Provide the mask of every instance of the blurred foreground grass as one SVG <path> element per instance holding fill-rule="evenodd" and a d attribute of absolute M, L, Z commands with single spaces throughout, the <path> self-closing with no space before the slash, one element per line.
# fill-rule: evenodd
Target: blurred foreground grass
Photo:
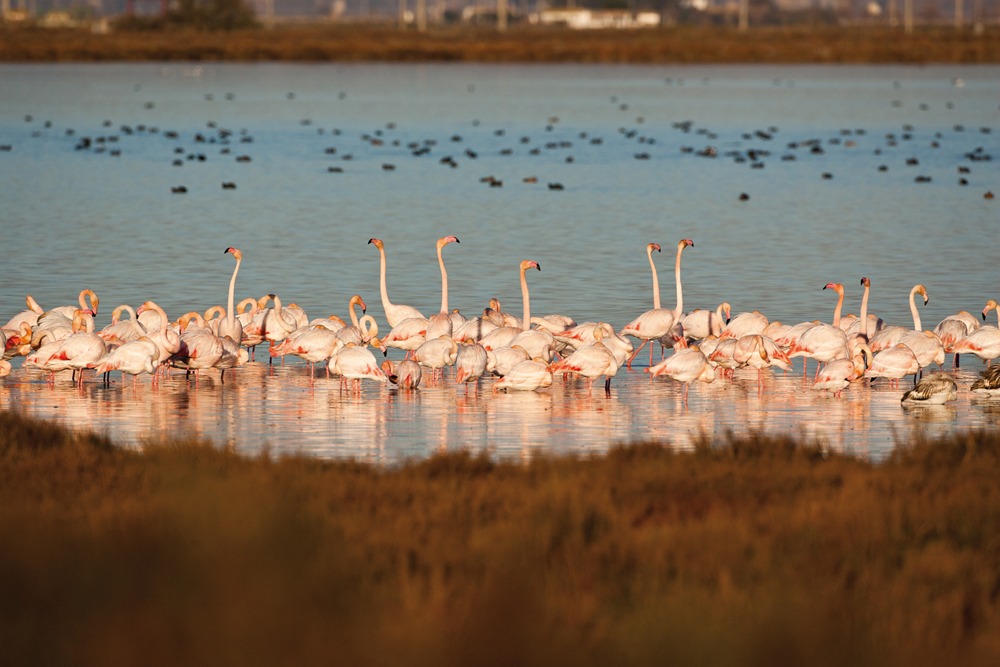
<path fill-rule="evenodd" d="M 878 466 L 786 440 L 751 437 L 703 444 L 693 453 L 675 453 L 654 443 L 620 447 L 596 458 L 542 458 L 525 465 L 454 453 L 392 469 L 298 457 L 247 459 L 199 442 L 152 443 L 144 454 L 120 449 L 98 436 L 75 435 L 50 424 L 0 412 L 0 651 L 5 665 L 477 665 L 801 664 L 830 665 L 1000 664 L 1000 436 L 984 432 L 912 445 Z"/>
<path fill-rule="evenodd" d="M 119 61 L 148 61 L 453 62 L 528 62 L 689 64 L 698 63 L 882 63 L 1000 63 L 1000 35 L 996 26 L 989 26 L 981 35 L 947 26 L 921 27 L 909 35 L 899 29 L 872 26 L 838 27 L 756 27 L 743 33 L 732 27 L 689 26 L 638 30 L 580 30 L 519 26 L 503 33 L 484 28 L 446 27 L 419 32 L 378 25 L 300 25 L 215 32 L 187 30 L 118 30 L 103 35 L 80 29 L 49 29 L 0 26 L 0 62 Z"/>

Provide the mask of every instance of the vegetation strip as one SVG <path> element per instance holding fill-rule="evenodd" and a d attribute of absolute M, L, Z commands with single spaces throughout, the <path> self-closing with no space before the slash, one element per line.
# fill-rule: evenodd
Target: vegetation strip
<path fill-rule="evenodd" d="M 812 64 L 939 63 L 994 64 L 1000 62 L 1000 43 L 995 26 L 979 34 L 946 26 L 923 27 L 908 35 L 901 30 L 881 27 L 756 27 L 742 33 L 735 28 L 690 26 L 658 29 L 577 31 L 560 28 L 522 27 L 504 32 L 479 28 L 438 28 L 424 33 L 372 25 L 292 26 L 216 31 L 184 29 L 138 30 L 121 29 L 98 35 L 85 30 L 10 27 L 0 24 L 0 62 L 196 61 L 409 62 L 596 63 L 695 64 L 728 63 Z"/>
<path fill-rule="evenodd" d="M 390 470 L 356 462 L 325 462 L 303 456 L 246 458 L 199 441 L 149 443 L 143 453 L 116 448 L 106 437 L 77 434 L 11 413 L 0 413 L 0 634 L 6 664 L 86 665 L 269 664 L 552 664 L 778 664 L 999 664 L 1000 651 L 1000 436 L 982 431 L 905 447 L 878 465 L 786 440 L 752 436 L 702 443 L 690 454 L 652 443 L 614 447 L 604 456 L 585 458 L 540 457 L 524 465 L 466 453 L 445 454 Z"/>

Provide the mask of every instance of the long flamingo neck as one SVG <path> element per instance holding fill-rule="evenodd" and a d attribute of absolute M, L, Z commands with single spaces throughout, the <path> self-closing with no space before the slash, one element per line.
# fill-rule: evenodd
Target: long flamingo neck
<path fill-rule="evenodd" d="M 859 319 L 861 332 L 867 337 L 868 335 L 868 319 L 867 315 L 870 286 L 865 284 L 861 306 Z"/>
<path fill-rule="evenodd" d="M 357 314 L 355 309 L 358 304 L 353 300 L 350 304 L 350 317 L 352 324 L 360 330 L 361 328 Z"/>
<path fill-rule="evenodd" d="M 230 281 L 228 295 L 226 318 L 227 323 L 231 326 L 235 324 L 234 295 L 237 276 L 240 266 L 241 260 L 237 258 L 235 267 Z"/>
<path fill-rule="evenodd" d="M 387 293 L 386 275 L 387 271 L 387 261 L 384 249 L 378 248 L 380 255 L 380 286 L 381 298 L 383 306 L 383 310 L 387 311 L 392 308 L 392 304 L 389 300 Z"/>
<path fill-rule="evenodd" d="M 922 322 L 915 301 L 916 289 L 910 291 L 909 302 L 910 308 L 914 323 L 914 331 L 922 331 Z"/>
<path fill-rule="evenodd" d="M 522 269 L 520 273 L 520 280 L 522 293 L 523 307 L 523 313 L 522 330 L 525 331 L 529 330 L 530 326 L 530 298 L 528 286 L 525 273 L 525 269 Z"/>
<path fill-rule="evenodd" d="M 443 259 L 441 248 L 440 246 L 437 251 L 440 268 L 442 284 L 441 309 L 440 312 L 447 314 L 448 312 L 448 284 L 447 273 Z"/>
<path fill-rule="evenodd" d="M 660 291 L 657 271 L 652 256 L 652 247 L 647 250 L 648 259 L 651 268 L 652 276 L 653 300 L 653 308 L 657 310 L 661 308 Z"/>
<path fill-rule="evenodd" d="M 835 309 L 833 320 L 833 326 L 839 328 L 842 314 L 842 310 L 844 299 L 844 293 L 842 290 L 838 292 L 838 300 Z"/>
<path fill-rule="evenodd" d="M 675 320 L 678 319 L 683 311 L 683 300 L 681 274 L 681 258 L 683 250 L 685 246 L 681 244 L 678 248 L 675 264 L 675 276 L 677 303 L 676 308 L 674 312 Z"/>

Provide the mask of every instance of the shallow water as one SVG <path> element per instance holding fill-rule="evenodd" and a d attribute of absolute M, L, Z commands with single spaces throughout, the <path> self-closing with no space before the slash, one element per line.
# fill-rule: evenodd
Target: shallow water
<path fill-rule="evenodd" d="M 998 204 L 982 195 L 1000 190 L 998 161 L 974 160 L 997 148 L 1000 67 L 705 67 L 398 65 L 0 65 L 0 173 L 6 273 L 0 291 L 0 321 L 21 310 L 27 292 L 47 308 L 71 302 L 87 286 L 101 295 L 100 327 L 117 304 L 155 299 L 172 316 L 224 302 L 233 259 L 221 252 L 232 244 L 245 252 L 236 298 L 275 292 L 317 317 L 345 313 L 350 295 L 360 293 L 384 328 L 378 293 L 378 255 L 366 241 L 373 236 L 386 240 L 391 299 L 434 313 L 441 298 L 433 242 L 454 233 L 462 243 L 446 247 L 451 306 L 476 315 L 493 295 L 520 315 L 519 260 L 536 259 L 543 270 L 530 276 L 533 314 L 567 313 L 579 321 L 605 319 L 619 328 L 652 304 L 644 245 L 655 240 L 666 249 L 657 259 L 664 305 L 674 305 L 672 248 L 684 236 L 696 241 L 683 257 L 685 309 L 732 303 L 734 313 L 756 309 L 787 323 L 831 317 L 834 299 L 820 288 L 831 280 L 847 286 L 846 311 L 857 312 L 862 274 L 872 278 L 871 309 L 890 323 L 911 324 L 906 298 L 912 284 L 925 283 L 932 300 L 920 310 L 925 329 L 959 309 L 977 314 L 997 290 L 998 274 L 982 249 L 996 247 Z M 839 400 L 802 390 L 801 371 L 773 377 L 759 398 L 755 376 L 693 388 L 685 411 L 676 384 L 621 371 L 611 397 L 562 386 L 527 396 L 492 396 L 485 381 L 477 398 L 450 386 L 429 387 L 412 397 L 365 386 L 360 396 L 341 395 L 336 381 L 306 382 L 304 366 L 249 367 L 191 388 L 175 377 L 154 392 L 146 379 L 137 390 L 88 382 L 82 394 L 61 378 L 54 388 L 19 369 L 0 386 L 2 405 L 96 429 L 135 443 L 148 433 L 193 433 L 246 451 L 299 449 L 321 456 L 395 461 L 447 447 L 485 448 L 508 457 L 539 451 L 601 451 L 613 442 L 662 437 L 686 447 L 695 435 L 753 428 L 823 437 L 836 447 L 880 457 L 915 428 L 935 434 L 983 424 L 992 406 L 972 401 L 966 390 L 982 363 L 969 358 L 959 376 L 960 400 L 943 410 L 902 411 L 897 390 L 855 387 Z M 481 182 L 487 175 L 504 182 L 501 188 Z M 697 155 L 711 146 L 716 158 Z"/>

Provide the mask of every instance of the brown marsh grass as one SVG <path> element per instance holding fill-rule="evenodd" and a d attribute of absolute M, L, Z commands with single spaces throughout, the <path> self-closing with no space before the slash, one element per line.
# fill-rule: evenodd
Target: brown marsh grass
<path fill-rule="evenodd" d="M 879 27 L 757 27 L 742 33 L 734 28 L 686 26 L 659 29 L 586 31 L 520 26 L 503 33 L 481 28 L 455 27 L 434 29 L 423 33 L 378 25 L 302 25 L 215 32 L 187 30 L 118 30 L 108 34 L 93 34 L 87 30 L 5 27 L 0 23 L 0 62 L 104 61 L 253 61 L 352 62 L 375 61 L 410 62 L 527 62 L 692 64 L 700 63 L 1000 63 L 1000 40 L 993 25 L 980 35 L 946 26 L 924 27 L 907 36 L 902 30 Z"/>
<path fill-rule="evenodd" d="M 650 443 L 613 448 L 605 457 L 537 459 L 529 464 L 501 463 L 467 453 L 438 456 L 394 469 L 293 457 L 248 459 L 197 441 L 150 444 L 144 453 L 119 449 L 107 440 L 2 412 L 0 419 L 0 644 L 5 665 L 452 665 L 810 664 L 829 665 L 1000 664 L 1000 436 L 983 431 L 910 446 L 877 465 L 786 440 L 755 437 L 703 443 L 691 454 Z"/>

